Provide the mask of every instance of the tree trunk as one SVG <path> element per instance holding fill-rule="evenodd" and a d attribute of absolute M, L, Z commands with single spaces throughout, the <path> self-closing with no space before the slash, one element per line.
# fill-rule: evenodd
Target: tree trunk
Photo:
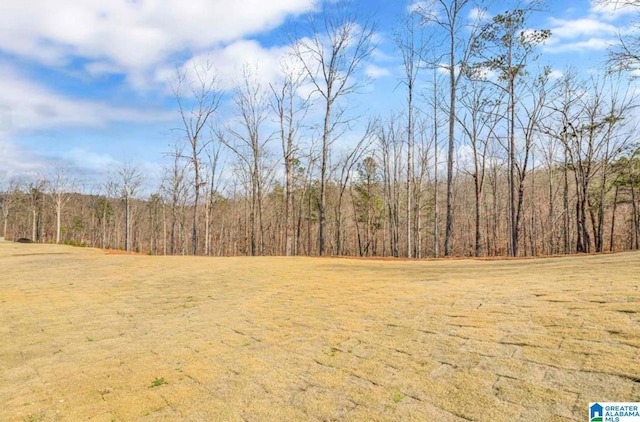
<path fill-rule="evenodd" d="M 564 254 L 570 254 L 571 252 L 570 248 L 569 229 L 570 224 L 569 203 L 569 195 L 568 158 L 566 148 L 565 150 L 563 172 L 564 170 L 564 188 L 563 195 L 564 215 L 563 234 L 563 238 Z"/>
<path fill-rule="evenodd" d="M 286 179 L 285 186 L 285 256 L 293 256 L 294 230 L 293 207 L 293 165 L 291 157 L 285 157 L 285 175 Z M 291 151 L 292 146 L 290 142 L 289 147 L 289 151 Z"/>
<path fill-rule="evenodd" d="M 476 174 L 474 177 L 475 204 L 475 256 L 478 257 L 482 255 L 481 225 L 481 206 L 480 204 L 482 191 L 480 185 L 479 178 L 476 169 Z"/>
<path fill-rule="evenodd" d="M 508 150 L 509 182 L 509 218 L 510 248 L 511 256 L 518 257 L 518 218 L 516 214 L 515 171 L 516 164 L 515 143 L 515 91 L 514 76 L 510 76 L 509 81 L 509 146 Z M 509 49 L 509 66 L 511 63 L 511 49 Z"/>
<path fill-rule="evenodd" d="M 632 248 L 636 250 L 640 248 L 640 224 L 638 210 L 638 205 L 634 186 L 632 183 L 631 187 L 632 203 L 632 213 L 633 235 L 633 243 Z"/>
<path fill-rule="evenodd" d="M 453 170 L 455 133 L 456 109 L 456 93 L 455 42 L 456 38 L 452 32 L 450 35 L 449 72 L 450 91 L 449 102 L 449 129 L 448 142 L 447 165 L 446 207 L 445 239 L 444 248 L 444 256 L 450 256 L 452 252 L 451 238 L 453 233 L 452 198 Z"/>
<path fill-rule="evenodd" d="M 326 184 L 328 160 L 329 141 L 330 129 L 331 103 L 327 98 L 325 113 L 323 131 L 320 184 L 320 200 L 318 205 L 319 219 L 319 230 L 318 235 L 319 255 L 324 256 L 326 252 L 325 248 L 326 212 Z M 329 93 L 328 98 L 331 96 L 329 88 Z"/>
<path fill-rule="evenodd" d="M 61 224 L 61 216 L 62 206 L 61 199 L 57 197 L 56 202 L 56 244 L 60 244 Z"/>
<path fill-rule="evenodd" d="M 614 236 L 615 230 L 616 214 L 619 188 L 617 184 L 616 183 L 614 194 L 613 207 L 612 211 L 611 224 L 611 229 L 609 246 L 609 250 L 610 252 L 614 252 Z"/>

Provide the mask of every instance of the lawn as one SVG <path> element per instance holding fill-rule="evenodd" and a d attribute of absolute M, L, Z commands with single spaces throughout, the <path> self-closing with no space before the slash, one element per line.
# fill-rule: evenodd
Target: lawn
<path fill-rule="evenodd" d="M 325 258 L 223 258 L 110 255 L 95 249 L 0 242 L 0 421 L 268 421 L 343 420 L 348 421 L 587 420 L 589 401 L 640 401 L 640 253 L 526 260 L 482 261 L 478 260 L 390 261 Z"/>

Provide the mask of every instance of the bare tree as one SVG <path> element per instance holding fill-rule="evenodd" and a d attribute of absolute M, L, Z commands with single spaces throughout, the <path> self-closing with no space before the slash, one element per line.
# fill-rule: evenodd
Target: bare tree
<path fill-rule="evenodd" d="M 451 253 L 451 245 L 453 229 L 453 217 L 452 212 L 454 164 L 456 114 L 456 104 L 458 97 L 458 85 L 463 74 L 461 70 L 467 67 L 470 58 L 472 42 L 477 36 L 479 27 L 479 20 L 483 13 L 476 13 L 477 17 L 470 23 L 467 18 L 472 8 L 480 9 L 481 5 L 472 0 L 431 0 L 427 2 L 421 2 L 418 11 L 422 16 L 424 24 L 435 24 L 441 32 L 440 36 L 434 38 L 435 46 L 444 46 L 444 51 L 441 56 L 437 56 L 434 65 L 440 67 L 440 60 L 445 59 L 445 67 L 449 76 L 448 133 L 447 167 L 446 214 L 444 253 L 448 257 Z"/>
<path fill-rule="evenodd" d="M 407 115 L 406 135 L 407 145 L 406 188 L 406 232 L 407 236 L 406 253 L 410 259 L 413 255 L 411 240 L 414 235 L 412 231 L 412 218 L 411 214 L 414 185 L 414 173 L 415 115 L 416 109 L 415 105 L 416 85 L 420 71 L 424 69 L 424 59 L 426 55 L 427 43 L 425 26 L 421 24 L 422 17 L 416 10 L 412 10 L 403 17 L 400 27 L 394 32 L 394 41 L 399 50 L 402 57 L 404 75 L 400 83 L 406 87 Z"/>
<path fill-rule="evenodd" d="M 45 192 L 47 185 L 47 181 L 44 177 L 36 176 L 34 180 L 29 183 L 28 188 L 28 196 L 32 219 L 31 223 L 31 239 L 36 242 L 41 241 L 42 225 L 42 217 L 45 199 Z"/>
<path fill-rule="evenodd" d="M 461 112 L 458 118 L 463 131 L 471 148 L 472 156 L 471 168 L 464 171 L 470 174 L 473 180 L 475 207 L 475 241 L 474 252 L 476 256 L 481 256 L 483 248 L 482 243 L 481 220 L 481 203 L 485 182 L 486 166 L 491 139 L 496 140 L 496 127 L 499 123 L 498 108 L 501 102 L 500 96 L 482 81 L 470 80 L 463 88 L 461 102 Z"/>
<path fill-rule="evenodd" d="M 605 124 L 599 141 L 602 145 L 598 162 L 600 163 L 599 174 L 600 183 L 589 198 L 589 210 L 594 234 L 595 252 L 604 252 L 605 195 L 612 187 L 609 179 L 612 172 L 611 165 L 626 151 L 635 147 L 633 143 L 638 129 L 638 123 L 629 118 L 631 114 L 639 105 L 638 96 L 633 89 L 628 89 L 624 81 L 620 79 L 620 74 L 608 74 L 599 90 L 597 84 L 594 95 L 602 94 L 605 99 L 601 113 L 601 117 Z"/>
<path fill-rule="evenodd" d="M 220 163 L 221 157 L 221 142 L 211 142 L 210 147 L 205 151 L 208 159 L 208 167 L 206 171 L 206 179 L 207 183 L 206 194 L 207 200 L 205 204 L 205 255 L 212 255 L 212 233 L 213 213 L 215 205 L 220 199 L 221 174 L 223 169 Z M 218 141 L 220 138 L 220 134 L 218 134 Z"/>
<path fill-rule="evenodd" d="M 137 167 L 131 163 L 125 163 L 120 165 L 119 165 L 116 171 L 118 179 L 118 184 L 120 195 L 124 202 L 125 219 L 124 242 L 124 247 L 125 251 L 131 251 L 131 215 L 132 213 L 131 204 L 138 189 L 143 182 L 143 178 Z"/>
<path fill-rule="evenodd" d="M 149 253 L 157 255 L 159 250 L 159 237 L 163 234 L 165 202 L 161 194 L 156 192 L 150 195 L 146 202 L 149 220 L 148 221 L 149 235 L 148 233 L 149 241 Z M 166 248 L 163 248 L 164 254 L 166 254 Z"/>
<path fill-rule="evenodd" d="M 255 72 L 246 65 L 243 68 L 243 75 L 241 86 L 236 90 L 235 103 L 238 114 L 237 128 L 232 128 L 228 131 L 233 135 L 233 141 L 221 139 L 235 154 L 246 167 L 249 177 L 247 181 L 250 189 L 250 204 L 249 215 L 250 237 L 250 252 L 252 256 L 265 254 L 265 233 L 263 217 L 263 200 L 266 181 L 272 170 L 267 164 L 267 144 L 272 138 L 272 134 L 265 135 L 263 126 L 269 115 L 270 106 L 267 92 L 258 80 Z"/>
<path fill-rule="evenodd" d="M 203 65 L 195 65 L 189 72 L 177 71 L 176 80 L 173 87 L 174 94 L 179 107 L 179 111 L 189 148 L 186 158 L 193 171 L 194 204 L 193 210 L 191 254 L 197 255 L 198 249 L 198 221 L 200 197 L 200 191 L 203 185 L 201 178 L 201 165 L 200 158 L 202 152 L 207 146 L 211 139 L 202 139 L 206 134 L 205 129 L 210 128 L 212 118 L 218 109 L 221 93 L 218 88 L 217 82 L 212 65 L 208 63 Z"/>
<path fill-rule="evenodd" d="M 392 257 L 399 257 L 399 241 L 400 221 L 399 217 L 400 209 L 400 185 L 402 166 L 402 145 L 398 131 L 394 123 L 396 117 L 392 115 L 384 125 L 379 125 L 377 132 L 377 150 L 379 152 L 382 163 L 383 181 L 383 194 L 385 199 L 388 229 L 389 243 L 389 250 Z"/>
<path fill-rule="evenodd" d="M 180 218 L 180 213 L 184 211 L 188 188 L 186 181 L 186 168 L 181 164 L 181 160 L 184 155 L 184 150 L 185 146 L 181 141 L 174 143 L 172 151 L 165 154 L 171 160 L 171 164 L 165 168 L 164 174 L 161 187 L 161 191 L 168 197 L 171 211 L 171 216 L 169 232 L 169 254 L 174 256 L 177 252 L 177 247 L 178 235 L 177 231 Z"/>
<path fill-rule="evenodd" d="M 285 175 L 285 218 L 284 228 L 285 248 L 284 252 L 286 256 L 292 256 L 294 248 L 294 222 L 293 213 L 294 197 L 293 193 L 295 164 L 298 160 L 300 131 L 310 106 L 310 98 L 303 98 L 300 94 L 300 87 L 306 82 L 304 69 L 297 69 L 291 64 L 282 64 L 281 71 L 283 79 L 281 85 L 271 85 L 272 97 L 271 106 L 278 120 Z"/>
<path fill-rule="evenodd" d="M 6 186 L 6 190 L 3 192 L 2 199 L 0 206 L 2 210 L 3 224 L 3 237 L 7 239 L 8 228 L 9 218 L 13 209 L 16 204 L 19 195 L 20 187 L 20 180 L 15 178 L 10 178 Z"/>
<path fill-rule="evenodd" d="M 355 145 L 346 152 L 339 161 L 335 169 L 331 169 L 338 175 L 337 179 L 338 191 L 338 198 L 335 204 L 335 219 L 336 223 L 335 238 L 335 255 L 343 255 L 342 241 L 343 243 L 342 222 L 343 216 L 342 211 L 344 195 L 349 185 L 353 169 L 361 159 L 368 151 L 371 142 L 371 138 L 377 126 L 377 122 L 370 121 L 363 134 Z"/>
<path fill-rule="evenodd" d="M 570 212 L 569 208 L 570 200 L 570 191 L 569 177 L 571 168 L 569 154 L 567 147 L 573 134 L 573 124 L 580 119 L 582 97 L 587 95 L 588 89 L 584 82 L 578 80 L 575 70 L 569 69 L 554 86 L 554 96 L 547 106 L 552 109 L 551 119 L 541 122 L 542 130 L 546 135 L 560 142 L 562 149 L 562 156 L 557 158 L 562 167 L 563 209 L 561 215 L 563 219 L 562 232 L 563 254 L 571 254 L 570 239 Z"/>
<path fill-rule="evenodd" d="M 637 106 L 635 96 L 628 93 L 621 93 L 619 81 L 611 86 L 605 82 L 592 78 L 589 85 L 577 85 L 567 82 L 561 87 L 572 91 L 562 93 L 561 98 L 566 104 L 561 103 L 555 108 L 560 111 L 563 125 L 559 138 L 563 143 L 569 167 L 574 175 L 576 200 L 576 252 L 590 252 L 593 245 L 596 251 L 601 252 L 603 247 L 604 191 L 607 187 L 607 177 L 611 161 L 619 156 L 631 142 L 630 133 L 634 133 L 633 128 L 627 133 L 621 131 L 629 112 Z M 600 174 L 600 185 L 595 190 L 593 183 Z M 591 217 L 591 226 L 593 230 L 593 239 L 589 232 L 588 217 Z"/>
<path fill-rule="evenodd" d="M 356 92 L 365 84 L 362 78 L 357 78 L 356 74 L 366 60 L 376 48 L 372 38 L 375 32 L 375 25 L 369 21 L 358 22 L 358 16 L 347 11 L 344 3 L 325 0 L 322 4 L 321 14 L 311 16 L 308 23 L 309 35 L 294 42 L 294 55 L 299 60 L 316 92 L 322 99 L 323 114 L 320 168 L 320 200 L 318 204 L 319 220 L 319 230 L 318 239 L 320 256 L 326 253 L 325 239 L 326 219 L 326 187 L 328 172 L 330 148 L 332 144 L 339 135 L 339 128 L 347 123 L 344 106 L 340 104 L 339 100 Z"/>
<path fill-rule="evenodd" d="M 67 168 L 57 165 L 49 172 L 49 191 L 53 198 L 53 203 L 56 215 L 56 243 L 60 243 L 61 231 L 61 218 L 63 209 L 72 197 L 72 191 L 75 185 L 75 181 L 71 177 Z"/>
<path fill-rule="evenodd" d="M 432 120 L 431 124 L 433 143 L 433 232 L 433 256 L 437 258 L 440 256 L 440 220 L 439 197 L 440 180 L 439 163 L 440 128 L 443 123 L 440 116 L 442 109 L 439 98 L 444 97 L 443 88 L 441 82 L 442 76 L 438 75 L 438 66 L 433 66 L 433 70 L 430 92 L 425 92 L 425 99 L 431 110 L 431 116 Z"/>
<path fill-rule="evenodd" d="M 495 16 L 483 26 L 481 33 L 474 44 L 473 49 L 476 55 L 480 57 L 480 61 L 476 65 L 475 71 L 482 71 L 487 68 L 498 72 L 499 81 L 503 83 L 502 87 L 508 96 L 507 114 L 508 134 L 509 201 L 510 251 L 512 256 L 518 256 L 518 239 L 519 221 L 516 191 L 516 104 L 518 99 L 516 91 L 517 86 L 516 82 L 526 74 L 526 65 L 533 55 L 536 46 L 545 41 L 551 34 L 549 30 L 533 30 L 528 27 L 528 19 L 540 2 L 535 0 L 527 2 L 521 1 L 514 9 Z"/>

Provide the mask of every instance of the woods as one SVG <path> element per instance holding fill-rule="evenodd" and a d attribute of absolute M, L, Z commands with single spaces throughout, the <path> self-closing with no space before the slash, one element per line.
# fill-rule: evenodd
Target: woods
<path fill-rule="evenodd" d="M 390 109 L 386 115 L 367 116 L 349 105 L 368 85 L 366 66 L 377 47 L 375 19 L 358 16 L 345 2 L 324 2 L 321 10 L 289 31 L 290 46 L 276 82 L 264 82 L 259 65 L 248 62 L 237 74 L 233 89 L 225 90 L 213 62 L 177 70 L 172 86 L 182 128 L 165 156 L 162 180 L 150 180 L 133 163 L 122 163 L 99 188 L 83 188 L 65 168 L 56 169 L 45 175 L 0 180 L 0 201 L 3 235 L 10 240 L 26 237 L 38 242 L 68 243 L 152 254 L 224 256 L 231 255 L 336 255 L 405 257 L 476 256 L 529 256 L 614 251 L 640 248 L 640 146 L 636 137 L 638 97 L 625 70 L 636 68 L 638 51 L 630 40 L 612 51 L 612 67 L 586 76 L 567 68 L 561 74 L 539 64 L 540 48 L 553 35 L 548 29 L 531 27 L 530 20 L 538 11 L 539 2 L 512 2 L 510 10 L 490 16 L 483 3 L 463 0 L 435 0 L 410 9 L 399 22 L 393 38 L 403 68 L 399 85 L 405 99 L 399 109 Z M 233 103 L 231 116 L 221 117 L 221 101 Z"/>

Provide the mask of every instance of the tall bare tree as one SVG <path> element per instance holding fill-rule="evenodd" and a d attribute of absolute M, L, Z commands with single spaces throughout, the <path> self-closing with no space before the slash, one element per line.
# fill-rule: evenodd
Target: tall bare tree
<path fill-rule="evenodd" d="M 281 71 L 282 80 L 280 85 L 271 85 L 272 96 L 271 106 L 278 120 L 285 176 L 285 215 L 284 232 L 285 244 L 284 253 L 287 257 L 294 253 L 294 195 L 293 191 L 295 166 L 298 161 L 300 132 L 303 127 L 303 123 L 310 106 L 310 97 L 303 97 L 300 93 L 300 88 L 305 82 L 306 72 L 302 69 L 298 69 L 292 63 L 283 63 Z"/>
<path fill-rule="evenodd" d="M 456 103 L 458 99 L 458 86 L 463 74 L 461 70 L 467 67 L 470 59 L 472 42 L 478 35 L 479 23 L 484 13 L 478 11 L 470 23 L 468 18 L 471 14 L 472 9 L 481 10 L 483 2 L 470 0 L 431 0 L 426 2 L 421 2 L 417 10 L 421 15 L 425 25 L 436 25 L 440 32 L 439 36 L 434 37 L 434 46 L 443 46 L 443 51 L 435 58 L 434 65 L 439 66 L 442 59 L 447 64 L 443 65 L 448 73 L 449 85 L 448 123 L 447 168 L 446 209 L 444 255 L 449 256 L 452 251 L 453 216 L 452 211 L 455 145 L 456 111 Z"/>
<path fill-rule="evenodd" d="M 169 255 L 175 255 L 178 251 L 177 245 L 179 236 L 177 232 L 180 219 L 180 214 L 184 212 L 184 208 L 186 201 L 188 187 L 186 183 L 186 169 L 181 162 L 184 152 L 185 146 L 183 142 L 179 141 L 173 145 L 172 150 L 164 155 L 171 159 L 171 164 L 165 168 L 163 178 L 161 185 L 161 190 L 168 199 L 171 211 L 171 215 L 169 233 Z"/>
<path fill-rule="evenodd" d="M 3 225 L 3 229 L 2 236 L 7 240 L 8 232 L 8 228 L 9 218 L 13 209 L 18 201 L 18 199 L 20 188 L 20 180 L 16 178 L 11 178 L 6 184 L 6 188 L 2 193 L 2 197 L 0 207 L 2 209 Z M 13 235 L 15 236 L 15 232 Z"/>
<path fill-rule="evenodd" d="M 56 243 L 60 243 L 61 231 L 61 223 L 62 211 L 71 198 L 75 182 L 69 172 L 69 170 L 61 165 L 57 165 L 49 172 L 49 191 L 53 198 L 53 203 L 56 215 Z"/>
<path fill-rule="evenodd" d="M 491 142 L 497 139 L 496 128 L 500 120 L 498 113 L 498 108 L 501 102 L 500 98 L 495 89 L 478 80 L 470 80 L 463 88 L 461 101 L 461 109 L 459 115 L 460 125 L 470 147 L 472 155 L 470 166 L 464 171 L 470 174 L 473 180 L 475 216 L 475 239 L 474 252 L 476 256 L 481 256 L 483 252 L 481 221 L 482 198 L 486 176 L 486 166 Z"/>
<path fill-rule="evenodd" d="M 32 219 L 31 224 L 31 240 L 36 242 L 41 241 L 42 228 L 42 219 L 45 197 L 45 192 L 47 185 L 47 180 L 41 176 L 37 176 L 29 183 L 28 190 L 28 196 Z"/>
<path fill-rule="evenodd" d="M 221 181 L 221 174 L 223 170 L 221 163 L 221 149 L 222 142 L 211 142 L 209 147 L 206 151 L 208 162 L 208 166 L 206 172 L 206 182 L 207 180 L 206 195 L 207 199 L 205 203 L 205 255 L 211 255 L 213 250 L 212 239 L 212 231 L 214 208 L 220 199 Z M 220 141 L 220 133 L 216 136 Z"/>
<path fill-rule="evenodd" d="M 350 13 L 345 3 L 323 0 L 320 14 L 310 15 L 308 22 L 307 35 L 294 42 L 294 54 L 299 60 L 316 92 L 321 98 L 323 113 L 323 120 L 321 132 L 320 181 L 320 199 L 318 205 L 319 220 L 318 249 L 320 256 L 326 253 L 326 186 L 328 177 L 330 149 L 332 144 L 340 134 L 340 130 L 347 122 L 346 109 L 339 100 L 357 92 L 364 85 L 363 78 L 358 78 L 357 73 L 376 47 L 373 41 L 376 25 L 367 20 L 360 22 L 356 13 Z"/>
<path fill-rule="evenodd" d="M 592 78 L 587 84 L 577 84 L 569 80 L 561 85 L 560 103 L 556 107 L 562 120 L 562 128 L 558 135 L 564 147 L 568 166 L 574 177 L 576 201 L 576 252 L 591 252 L 593 247 L 600 253 L 603 249 L 604 190 L 608 187 L 606 182 L 610 164 L 630 145 L 631 138 L 629 134 L 634 132 L 631 126 L 628 133 L 622 131 L 630 111 L 637 106 L 637 101 L 633 94 L 621 93 L 619 82 L 612 86 L 596 78 Z M 600 185 L 596 188 L 594 184 L 600 174 Z M 593 233 L 589 231 L 588 217 L 591 217 L 591 226 Z"/>
<path fill-rule="evenodd" d="M 518 236 L 519 224 L 516 191 L 516 141 L 517 83 L 526 73 L 526 67 L 528 62 L 533 56 L 535 48 L 546 40 L 551 34 L 549 30 L 533 30 L 528 27 L 528 20 L 541 2 L 537 0 L 526 2 L 522 0 L 517 3 L 516 7 L 501 14 L 494 16 L 491 21 L 482 26 L 482 30 L 473 47 L 474 52 L 480 57 L 480 61 L 475 65 L 480 69 L 487 68 L 498 72 L 498 77 L 508 98 L 507 113 L 508 134 L 509 202 L 509 218 L 510 236 L 509 240 L 510 252 L 512 256 L 518 256 Z"/>
<path fill-rule="evenodd" d="M 264 134 L 264 125 L 269 115 L 270 104 L 267 92 L 258 79 L 255 71 L 245 64 L 243 68 L 243 77 L 234 99 L 238 115 L 237 126 L 229 129 L 234 140 L 222 140 L 237 156 L 240 161 L 247 167 L 250 196 L 249 221 L 250 233 L 250 252 L 252 256 L 257 254 L 265 255 L 265 232 L 263 216 L 263 203 L 265 186 L 272 169 L 267 164 L 267 144 L 273 138 L 271 133 Z"/>
<path fill-rule="evenodd" d="M 422 16 L 414 9 L 403 16 L 400 26 L 394 33 L 394 40 L 402 57 L 404 75 L 400 83 L 406 87 L 406 99 L 407 103 L 406 116 L 406 140 L 407 144 L 406 173 L 406 207 L 405 211 L 407 240 L 406 247 L 406 255 L 410 258 L 414 256 L 411 241 L 414 236 L 412 228 L 412 219 L 411 212 L 414 207 L 412 203 L 414 191 L 415 120 L 416 108 L 415 104 L 417 79 L 421 70 L 425 67 L 424 58 L 426 54 L 427 44 L 425 27 L 422 23 Z"/>
<path fill-rule="evenodd" d="M 344 195 L 349 185 L 353 170 L 361 159 L 368 151 L 371 142 L 371 138 L 377 125 L 376 121 L 370 121 L 360 139 L 342 156 L 337 165 L 332 171 L 336 173 L 336 179 L 338 190 L 338 197 L 335 203 L 335 255 L 343 255 L 343 250 L 342 246 L 343 240 L 343 216 L 342 212 Z"/>
<path fill-rule="evenodd" d="M 196 65 L 187 71 L 177 71 L 176 79 L 173 85 L 173 89 L 189 148 L 186 158 L 193 171 L 193 177 L 194 199 L 191 243 L 191 253 L 195 255 L 198 253 L 198 219 L 201 187 L 203 186 L 201 164 L 201 153 L 212 139 L 206 137 L 210 132 L 213 117 L 218 108 L 221 95 L 214 72 L 213 66 L 208 63 L 201 65 Z"/>
<path fill-rule="evenodd" d="M 116 171 L 118 179 L 118 186 L 121 198 L 124 202 L 125 219 L 124 242 L 124 247 L 125 251 L 131 251 L 131 234 L 132 202 L 138 189 L 141 185 L 143 181 L 143 176 L 135 165 L 127 162 L 119 165 Z"/>
<path fill-rule="evenodd" d="M 400 136 L 394 123 L 396 119 L 393 114 L 386 124 L 379 125 L 377 132 L 377 150 L 380 156 L 379 158 L 382 162 L 383 184 L 383 194 L 385 199 L 389 240 L 388 240 L 390 256 L 398 257 L 400 253 L 399 249 L 400 213 L 400 194 L 402 163 L 402 157 L 403 151 Z"/>

